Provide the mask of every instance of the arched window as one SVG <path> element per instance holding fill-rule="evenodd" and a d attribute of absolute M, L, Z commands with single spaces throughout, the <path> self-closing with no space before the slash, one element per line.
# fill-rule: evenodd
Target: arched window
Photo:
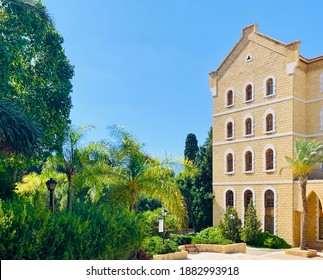
<path fill-rule="evenodd" d="M 267 190 L 264 195 L 265 207 L 265 216 L 264 231 L 266 231 L 274 234 L 274 213 L 275 201 L 274 192 L 271 190 Z"/>
<path fill-rule="evenodd" d="M 244 197 L 244 206 L 245 214 L 246 214 L 248 206 L 253 197 L 253 195 L 251 191 L 252 190 L 247 190 L 246 192 L 245 190 Z"/>
<path fill-rule="evenodd" d="M 252 133 L 252 122 L 251 118 L 247 118 L 245 121 L 245 135 L 251 135 Z"/>
<path fill-rule="evenodd" d="M 234 207 L 234 194 L 232 190 L 228 190 L 226 193 L 226 207 L 231 206 L 229 207 Z"/>
<path fill-rule="evenodd" d="M 266 132 L 270 132 L 273 131 L 273 116 L 272 114 L 268 114 L 266 117 Z"/>
<path fill-rule="evenodd" d="M 233 106 L 234 102 L 234 95 L 232 90 L 229 90 L 227 93 L 227 102 L 226 106 L 228 107 Z"/>
<path fill-rule="evenodd" d="M 266 152 L 266 168 L 267 172 L 269 170 L 273 170 L 274 168 L 274 153 L 272 149 L 268 149 Z"/>
<path fill-rule="evenodd" d="M 230 153 L 228 153 L 226 157 L 226 170 L 229 174 L 229 172 L 233 172 L 233 155 Z"/>
<path fill-rule="evenodd" d="M 224 173 L 227 174 L 234 174 L 235 158 L 235 157 L 234 153 L 232 149 L 229 149 L 225 151 L 224 156 Z"/>
<path fill-rule="evenodd" d="M 266 96 L 270 96 L 274 94 L 274 83 L 272 78 L 269 78 L 266 82 Z"/>
<path fill-rule="evenodd" d="M 251 84 L 248 84 L 245 89 L 245 101 L 249 101 L 253 100 L 253 89 Z"/>
<path fill-rule="evenodd" d="M 275 115 L 275 111 L 270 108 L 264 112 L 263 117 L 264 133 L 266 134 L 270 134 L 275 132 L 275 120 L 276 116 Z"/>
<path fill-rule="evenodd" d="M 253 167 L 253 158 L 252 153 L 251 151 L 247 151 L 245 154 L 245 171 L 252 171 Z"/>
<path fill-rule="evenodd" d="M 227 138 L 232 138 L 233 136 L 233 126 L 232 122 L 229 122 L 227 125 Z"/>
<path fill-rule="evenodd" d="M 224 130 L 225 139 L 229 140 L 234 138 L 234 120 L 230 117 L 226 120 L 225 125 L 225 132 Z"/>
<path fill-rule="evenodd" d="M 244 116 L 244 136 L 253 136 L 254 134 L 254 120 L 253 116 L 249 113 Z"/>
<path fill-rule="evenodd" d="M 263 171 L 268 173 L 269 172 L 275 172 L 276 170 L 276 150 L 273 144 L 266 144 L 263 150 Z"/>
<path fill-rule="evenodd" d="M 273 96 L 275 95 L 276 81 L 274 75 L 269 75 L 263 80 L 264 96 L 264 97 L 268 97 Z"/>

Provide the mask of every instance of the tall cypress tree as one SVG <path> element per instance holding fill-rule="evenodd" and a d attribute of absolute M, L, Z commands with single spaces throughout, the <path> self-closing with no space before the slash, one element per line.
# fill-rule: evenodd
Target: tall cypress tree
<path fill-rule="evenodd" d="M 191 189 L 191 196 L 193 197 L 192 206 L 192 223 L 196 231 L 200 231 L 202 229 L 207 227 L 212 226 L 213 214 L 212 216 L 213 210 L 212 208 L 213 204 L 212 175 L 212 127 L 208 134 L 208 136 L 204 144 L 196 155 L 195 164 L 200 172 L 195 177 L 193 185 Z"/>
<path fill-rule="evenodd" d="M 197 153 L 199 149 L 198 144 L 198 142 L 195 134 L 191 133 L 190 132 L 187 136 L 185 144 L 184 157 L 194 162 Z"/>

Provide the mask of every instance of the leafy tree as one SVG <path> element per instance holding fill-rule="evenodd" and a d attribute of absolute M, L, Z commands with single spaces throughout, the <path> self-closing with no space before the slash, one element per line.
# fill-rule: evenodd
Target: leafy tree
<path fill-rule="evenodd" d="M 258 218 L 256 212 L 256 210 L 253 204 L 253 200 L 250 200 L 250 202 L 247 208 L 247 212 L 246 213 L 244 222 L 244 226 L 241 231 L 241 240 L 245 242 L 250 245 L 256 245 L 257 239 L 261 230 L 261 223 Z"/>
<path fill-rule="evenodd" d="M 185 143 L 184 157 L 194 162 L 196 155 L 199 149 L 198 146 L 198 142 L 195 134 L 192 133 L 188 134 Z"/>
<path fill-rule="evenodd" d="M 167 161 L 163 163 L 149 156 L 142 151 L 142 145 L 136 141 L 132 135 L 124 127 L 116 126 L 111 126 L 110 129 L 113 140 L 110 144 L 109 152 L 112 165 L 106 167 L 107 181 L 109 188 L 109 194 L 112 200 L 127 207 L 133 212 L 137 210 L 138 199 L 140 194 L 146 195 L 161 202 L 163 206 L 177 217 L 178 224 L 184 225 L 186 221 L 186 212 L 185 203 L 176 182 L 173 170 L 169 166 Z"/>
<path fill-rule="evenodd" d="M 300 250 L 306 250 L 306 234 L 308 219 L 307 201 L 306 197 L 307 177 L 312 171 L 313 167 L 317 166 L 318 164 L 323 162 L 323 157 L 322 153 L 323 147 L 323 143 L 319 142 L 315 140 L 302 140 L 296 139 L 294 146 L 294 157 L 292 158 L 287 156 L 285 157 L 288 163 L 288 167 L 292 169 L 292 174 L 298 177 L 301 193 L 303 213 L 301 223 L 301 227 Z"/>
<path fill-rule="evenodd" d="M 196 156 L 195 163 L 196 168 L 199 170 L 195 177 L 193 185 L 191 189 L 191 196 L 193 197 L 192 206 L 192 223 L 196 231 L 212 226 L 213 221 L 212 210 L 213 205 L 213 201 L 212 176 L 212 127 L 208 133 L 208 137 L 204 144 L 199 150 Z"/>
<path fill-rule="evenodd" d="M 65 136 L 66 129 L 70 121 L 69 116 L 72 105 L 70 94 L 72 90 L 71 80 L 74 74 L 73 68 L 65 55 L 62 45 L 63 39 L 55 29 L 49 16 L 45 8 L 40 1 L 14 0 L 2 0 L 0 7 L 0 65 L 1 69 L 0 82 L 0 96 L 20 104 L 26 114 L 33 119 L 38 121 L 43 130 L 43 136 L 40 151 L 44 153 L 60 150 Z"/>
<path fill-rule="evenodd" d="M 238 214 L 236 208 L 232 207 L 227 207 L 224 216 L 221 220 L 219 224 L 219 228 L 224 238 L 231 240 L 233 242 L 240 242 L 241 223 L 241 219 L 238 216 Z"/>

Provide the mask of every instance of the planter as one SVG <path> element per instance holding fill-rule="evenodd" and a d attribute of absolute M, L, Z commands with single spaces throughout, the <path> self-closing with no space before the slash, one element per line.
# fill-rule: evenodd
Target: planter
<path fill-rule="evenodd" d="M 309 258 L 317 256 L 317 251 L 315 250 L 310 249 L 306 250 L 302 250 L 298 248 L 292 248 L 285 251 L 286 254 L 295 256 Z"/>
<path fill-rule="evenodd" d="M 222 245 L 216 244 L 195 244 L 195 247 L 197 247 L 197 251 L 200 252 L 207 252 L 226 253 L 246 253 L 246 244 L 244 243 L 237 243 L 235 244 Z M 183 251 L 185 251 L 185 245 L 182 245 L 178 247 Z"/>
<path fill-rule="evenodd" d="M 180 251 L 182 252 L 167 253 L 169 254 L 154 255 L 153 258 L 155 260 L 178 260 L 187 259 L 188 253 L 187 251 Z"/>

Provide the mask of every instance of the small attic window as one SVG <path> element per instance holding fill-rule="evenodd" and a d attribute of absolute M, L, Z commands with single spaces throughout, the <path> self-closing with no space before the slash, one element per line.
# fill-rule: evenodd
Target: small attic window
<path fill-rule="evenodd" d="M 245 61 L 248 62 L 252 61 L 253 60 L 253 56 L 252 58 L 251 54 L 248 54 L 246 57 Z"/>

